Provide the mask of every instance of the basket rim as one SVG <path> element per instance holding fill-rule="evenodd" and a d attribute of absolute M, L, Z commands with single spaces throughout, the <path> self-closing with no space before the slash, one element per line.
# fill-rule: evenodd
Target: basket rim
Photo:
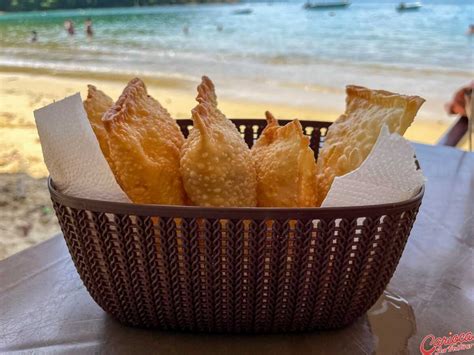
<path fill-rule="evenodd" d="M 253 118 L 231 117 L 228 119 L 235 123 L 242 123 L 242 124 L 250 122 L 257 125 L 259 124 L 266 125 L 266 118 L 261 118 L 255 117 Z M 298 119 L 299 123 L 304 123 L 313 126 L 321 126 L 321 128 L 328 128 L 334 122 L 332 121 L 304 119 Z M 182 118 L 176 118 L 175 121 L 182 122 L 188 122 L 191 126 L 193 122 L 192 118 L 186 118 L 180 117 Z M 290 122 L 294 119 L 286 118 L 277 118 L 278 122 L 281 124 L 285 124 Z"/>
<path fill-rule="evenodd" d="M 215 207 L 139 204 L 120 202 L 116 202 L 75 197 L 59 192 L 55 187 L 51 177 L 48 176 L 48 188 L 53 201 L 70 208 L 107 213 L 146 216 L 178 217 L 187 218 L 258 219 L 305 219 L 369 217 L 400 213 L 419 206 L 426 190 L 424 184 L 414 196 L 406 200 L 394 203 L 360 206 L 334 207 L 299 207 L 295 208 L 273 207 Z"/>

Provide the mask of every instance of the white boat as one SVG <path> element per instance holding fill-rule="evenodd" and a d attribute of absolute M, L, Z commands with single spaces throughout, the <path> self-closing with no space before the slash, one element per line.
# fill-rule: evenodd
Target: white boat
<path fill-rule="evenodd" d="M 402 2 L 396 7 L 397 11 L 411 11 L 420 9 L 422 6 L 421 2 L 417 2 L 409 3 Z"/>
<path fill-rule="evenodd" d="M 338 1 L 318 2 L 312 3 L 308 1 L 304 4 L 304 8 L 306 9 L 313 10 L 320 10 L 331 9 L 344 8 L 348 7 L 351 3 L 350 1 Z"/>

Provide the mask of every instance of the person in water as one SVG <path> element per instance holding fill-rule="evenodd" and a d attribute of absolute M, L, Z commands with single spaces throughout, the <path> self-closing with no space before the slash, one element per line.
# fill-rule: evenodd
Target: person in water
<path fill-rule="evenodd" d="M 93 35 L 92 22 L 91 18 L 88 18 L 85 22 L 85 28 L 86 34 L 88 37 L 92 37 Z"/>
<path fill-rule="evenodd" d="M 64 27 L 69 35 L 71 36 L 75 34 L 74 25 L 73 21 L 71 20 L 66 20 L 64 23 Z"/>
<path fill-rule="evenodd" d="M 30 43 L 36 43 L 38 40 L 38 36 L 36 31 L 34 30 L 31 32 L 32 36 L 30 41 L 32 42 Z"/>
<path fill-rule="evenodd" d="M 468 35 L 474 35 L 474 24 L 470 24 L 467 32 Z"/>

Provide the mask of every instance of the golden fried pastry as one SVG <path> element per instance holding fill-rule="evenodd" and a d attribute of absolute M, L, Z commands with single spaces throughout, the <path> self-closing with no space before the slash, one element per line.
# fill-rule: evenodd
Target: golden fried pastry
<path fill-rule="evenodd" d="M 105 130 L 102 120 L 102 116 L 108 109 L 112 107 L 114 103 L 112 99 L 103 92 L 99 90 L 93 85 L 88 85 L 88 94 L 86 99 L 83 103 L 86 112 L 90 123 L 99 143 L 101 149 L 104 156 L 110 165 L 112 164 L 110 157 L 107 138 L 107 133 Z"/>
<path fill-rule="evenodd" d="M 346 90 L 347 96 L 345 113 L 332 124 L 328 130 L 324 144 L 319 154 L 317 162 L 318 197 L 317 206 L 321 205 L 328 192 L 335 177 L 344 175 L 358 168 L 370 152 L 378 137 L 382 126 L 386 124 L 391 133 L 397 133 L 403 135 L 414 119 L 425 99 L 417 96 L 406 96 L 380 90 L 373 90 L 356 86 L 347 86 Z"/>
<path fill-rule="evenodd" d="M 314 207 L 316 202 L 316 163 L 313 152 L 309 145 L 309 138 L 303 134 L 302 126 L 298 120 L 294 120 L 284 126 L 280 126 L 277 121 L 270 112 L 266 112 L 267 125 L 251 150 L 257 171 L 257 206 L 262 207 Z"/>
<path fill-rule="evenodd" d="M 133 79 L 127 86 L 118 100 L 104 115 L 102 119 L 107 135 L 109 146 L 110 158 L 113 162 L 111 167 L 119 184 L 131 200 L 136 203 L 143 203 L 172 205 L 185 204 L 185 194 L 179 170 L 180 151 L 184 138 L 177 124 L 159 102 L 148 95 L 144 83 L 139 79 Z"/>
<path fill-rule="evenodd" d="M 217 108 L 217 100 L 213 83 L 208 77 L 203 77 L 201 83 L 198 87 L 198 95 L 196 99 L 199 103 L 192 111 L 194 125 L 183 147 L 181 154 L 181 172 L 186 192 L 193 205 L 203 206 L 222 206 L 233 207 L 256 206 L 256 173 L 249 149 L 234 124 L 223 115 Z"/>

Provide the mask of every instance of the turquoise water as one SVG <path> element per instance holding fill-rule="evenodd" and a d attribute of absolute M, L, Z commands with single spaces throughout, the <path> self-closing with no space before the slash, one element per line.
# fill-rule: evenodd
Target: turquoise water
<path fill-rule="evenodd" d="M 53 63 L 74 60 L 78 66 L 101 62 L 126 67 L 140 66 L 154 70 L 154 59 L 175 58 L 204 59 L 208 57 L 218 60 L 239 58 L 273 64 L 287 63 L 302 64 L 318 61 L 348 61 L 398 66 L 463 69 L 472 69 L 473 63 L 474 38 L 466 35 L 467 26 L 474 21 L 474 2 L 462 0 L 456 1 L 426 1 L 421 11 L 399 14 L 394 9 L 397 2 L 355 0 L 348 9 L 336 11 L 307 11 L 302 9 L 300 2 L 260 3 L 233 5 L 208 5 L 62 11 L 5 14 L 0 17 L 0 41 L 1 47 L 0 64 L 23 60 L 25 65 L 43 61 Z M 95 37 L 88 42 L 83 29 L 83 21 L 90 16 L 94 23 Z M 68 38 L 62 26 L 65 19 L 75 20 L 77 34 L 74 39 Z M 235 8 L 249 7 L 253 9 L 252 15 L 236 15 L 232 13 Z M 39 33 L 39 42 L 33 45 L 29 43 L 30 33 L 33 29 Z M 183 34 L 183 26 L 189 26 L 189 35 Z M 222 31 L 217 30 L 218 25 L 223 27 Z"/>
<path fill-rule="evenodd" d="M 306 92 L 342 89 L 347 82 L 365 83 L 364 79 L 377 75 L 375 85 L 405 92 L 412 89 L 415 76 L 424 79 L 418 90 L 423 93 L 439 92 L 442 98 L 452 93 L 443 90 L 445 79 L 432 79 L 441 75 L 458 78 L 449 91 L 473 78 L 474 37 L 466 34 L 469 24 L 474 22 L 474 2 L 463 0 L 439 0 L 425 1 L 421 11 L 406 13 L 395 12 L 397 1 L 354 0 L 349 9 L 332 11 L 307 11 L 302 8 L 302 2 L 244 3 L 233 5 L 200 5 L 40 12 L 0 14 L 0 67 L 97 72 L 112 75 L 117 72 L 197 81 L 204 72 L 224 85 L 223 90 L 230 89 L 232 82 L 234 95 L 244 95 L 250 82 L 266 84 L 252 91 L 257 97 L 273 86 L 284 88 L 280 95 L 290 95 L 290 89 L 298 87 Z M 71 38 L 64 32 L 63 21 L 71 18 L 76 24 L 76 35 Z M 86 37 L 83 24 L 87 16 L 93 20 L 95 35 L 91 40 Z M 251 7 L 253 11 L 250 15 L 234 15 L 233 10 Z M 32 29 L 38 31 L 39 41 L 33 44 L 29 42 Z M 293 90 L 294 100 L 303 99 L 303 95 Z M 404 80 L 392 85 L 398 76 Z M 189 28 L 187 35 L 183 30 L 185 26 Z"/>

